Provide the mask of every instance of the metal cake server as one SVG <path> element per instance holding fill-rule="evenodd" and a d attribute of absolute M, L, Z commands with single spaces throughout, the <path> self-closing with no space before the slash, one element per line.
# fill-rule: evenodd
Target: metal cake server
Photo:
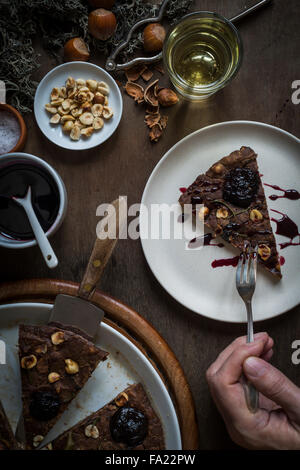
<path fill-rule="evenodd" d="M 94 339 L 99 324 L 103 318 L 104 314 L 103 310 L 91 303 L 91 300 L 97 284 L 100 280 L 106 265 L 111 256 L 117 242 L 119 235 L 123 228 L 126 217 L 126 204 L 124 198 L 119 198 L 110 204 L 115 209 L 101 220 L 101 229 L 98 233 L 86 270 L 78 290 L 77 297 L 64 294 L 57 295 L 48 323 L 57 323 L 70 326 L 83 332 L 90 340 Z M 116 229 L 113 239 L 106 237 L 109 228 L 112 223 Z"/>

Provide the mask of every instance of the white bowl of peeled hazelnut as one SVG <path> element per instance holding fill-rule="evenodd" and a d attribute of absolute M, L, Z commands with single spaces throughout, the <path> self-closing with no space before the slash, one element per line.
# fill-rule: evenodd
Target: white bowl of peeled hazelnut
<path fill-rule="evenodd" d="M 98 146 L 109 138 L 118 127 L 122 114 L 123 105 L 121 93 L 115 80 L 104 70 L 96 65 L 85 62 L 69 62 L 52 69 L 41 81 L 36 91 L 34 103 L 34 110 L 36 121 L 42 132 L 50 141 L 63 148 L 74 150 L 86 150 Z"/>

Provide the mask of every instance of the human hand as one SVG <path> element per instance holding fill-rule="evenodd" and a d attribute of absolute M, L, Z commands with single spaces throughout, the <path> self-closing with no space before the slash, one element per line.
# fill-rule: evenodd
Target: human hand
<path fill-rule="evenodd" d="M 291 450 L 300 449 L 300 389 L 278 370 L 268 363 L 273 353 L 273 340 L 265 333 L 259 333 L 254 336 L 254 343 L 246 343 L 246 337 L 239 337 L 225 349 L 207 371 L 206 376 L 212 396 L 225 422 L 228 431 L 233 441 L 240 445 L 249 449 L 281 449 Z M 259 410 L 253 414 L 247 408 L 243 387 L 240 381 L 243 373 L 260 393 L 259 400 Z"/>

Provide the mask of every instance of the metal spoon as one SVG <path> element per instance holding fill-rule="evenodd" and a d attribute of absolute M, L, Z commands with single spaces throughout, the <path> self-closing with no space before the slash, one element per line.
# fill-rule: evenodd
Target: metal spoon
<path fill-rule="evenodd" d="M 51 269 L 56 267 L 58 265 L 58 261 L 56 256 L 38 220 L 33 208 L 31 200 L 31 187 L 29 186 L 25 197 L 23 198 L 11 197 L 14 201 L 23 207 L 29 220 L 37 242 L 47 265 Z"/>

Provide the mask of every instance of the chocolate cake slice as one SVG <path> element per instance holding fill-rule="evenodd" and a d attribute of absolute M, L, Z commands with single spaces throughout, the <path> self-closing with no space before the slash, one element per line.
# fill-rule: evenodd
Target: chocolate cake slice
<path fill-rule="evenodd" d="M 11 428 L 4 410 L 0 400 L 0 451 L 3 450 L 14 450 L 18 449 L 18 445 Z"/>
<path fill-rule="evenodd" d="M 213 238 L 219 235 L 242 251 L 246 239 L 253 245 L 258 244 L 259 261 L 269 271 L 277 277 L 282 278 L 280 264 L 274 236 L 270 221 L 266 199 L 257 164 L 257 155 L 251 148 L 242 146 L 240 150 L 233 151 L 230 155 L 223 158 L 217 162 L 204 174 L 199 175 L 181 196 L 179 200 L 182 207 L 186 204 L 200 204 L 204 205 L 197 214 L 212 231 Z"/>
<path fill-rule="evenodd" d="M 97 366 L 99 362 L 105 360 L 108 353 L 95 346 L 92 342 L 80 335 L 68 330 L 48 325 L 19 325 L 19 354 L 21 370 L 23 409 L 23 415 L 27 444 L 28 448 L 37 447 L 57 421 L 77 394 L 85 384 Z"/>
<path fill-rule="evenodd" d="M 161 450 L 165 449 L 165 444 L 163 431 L 161 423 L 158 417 L 152 407 L 144 389 L 141 384 L 135 384 L 128 387 L 109 403 L 70 429 L 65 432 L 45 447 L 45 450 L 130 450 Z"/>

